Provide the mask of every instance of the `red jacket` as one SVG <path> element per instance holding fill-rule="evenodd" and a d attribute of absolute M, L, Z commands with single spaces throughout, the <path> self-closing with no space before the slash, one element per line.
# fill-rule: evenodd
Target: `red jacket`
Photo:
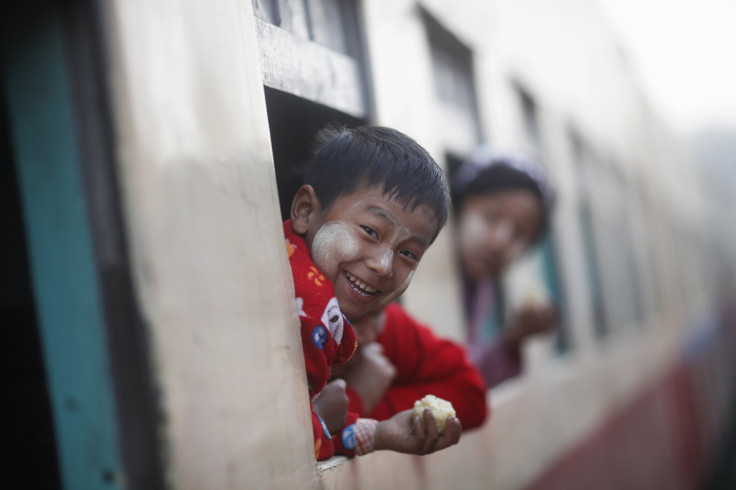
<path fill-rule="evenodd" d="M 346 362 L 356 350 L 356 339 L 353 329 L 341 312 L 331 283 L 314 264 L 304 239 L 293 232 L 290 219 L 284 222 L 287 253 L 292 271 L 295 289 L 295 299 L 300 320 L 301 334 L 310 400 L 310 404 L 314 397 L 322 391 L 330 375 L 330 366 Z M 357 413 L 348 413 L 345 427 L 333 438 L 312 405 L 312 420 L 315 445 L 315 456 L 317 460 L 328 459 L 337 453 L 349 456 L 355 455 L 355 446 L 353 425 L 358 419 Z"/>
<path fill-rule="evenodd" d="M 431 329 L 419 323 L 405 312 L 399 305 L 394 303 L 386 307 L 386 317 L 383 329 L 377 341 L 383 346 L 383 353 L 396 368 L 396 376 L 391 386 L 371 413 L 364 415 L 362 402 L 356 392 L 348 387 L 347 392 L 350 400 L 349 411 L 380 420 L 385 420 L 397 413 L 413 407 L 415 401 L 428 394 L 450 401 L 455 409 L 464 431 L 481 426 L 487 417 L 489 409 L 486 400 L 486 388 L 482 375 L 469 359 L 465 350 L 461 345 L 435 335 Z"/>

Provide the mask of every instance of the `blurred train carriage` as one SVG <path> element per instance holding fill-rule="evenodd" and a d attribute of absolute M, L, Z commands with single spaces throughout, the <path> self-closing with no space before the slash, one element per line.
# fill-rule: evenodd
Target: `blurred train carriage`
<path fill-rule="evenodd" d="M 733 203 L 701 187 L 702 169 L 648 101 L 634 71 L 594 1 L 289 0 L 137 1 L 39 0 L 9 9 L 3 16 L 3 216 L 1 309 L 11 381 L 11 467 L 24 488 L 403 488 L 698 488 L 712 472 L 734 401 L 734 254 Z M 378 453 L 352 460 L 315 465 L 291 281 L 280 223 L 317 129 L 326 123 L 390 125 L 415 137 L 451 172 L 470 149 L 484 140 L 523 150 L 544 163 L 560 190 L 553 236 L 513 272 L 506 285 L 511 308 L 530 284 L 541 283 L 563 311 L 556 337 L 535 341 L 525 349 L 526 373 L 489 392 L 494 414 L 484 428 L 464 434 L 460 445 L 427 457 Z M 423 262 L 404 300 L 408 309 L 446 336 L 462 340 L 461 309 L 447 229 Z"/>

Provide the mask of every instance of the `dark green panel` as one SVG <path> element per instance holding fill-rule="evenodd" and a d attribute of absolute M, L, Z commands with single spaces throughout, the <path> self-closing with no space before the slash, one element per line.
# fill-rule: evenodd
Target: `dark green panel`
<path fill-rule="evenodd" d="M 109 356 L 82 177 L 70 86 L 62 44 L 62 35 L 58 15 L 47 5 L 42 3 L 4 17 L 3 60 L 11 134 L 27 236 L 33 286 L 51 396 L 63 485 L 68 489 L 123 488 L 122 471 Z"/>

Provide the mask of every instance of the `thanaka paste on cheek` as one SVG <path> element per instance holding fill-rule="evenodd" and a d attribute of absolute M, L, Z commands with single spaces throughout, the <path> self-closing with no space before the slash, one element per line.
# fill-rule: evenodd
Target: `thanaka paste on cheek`
<path fill-rule="evenodd" d="M 312 253 L 314 262 L 320 270 L 330 278 L 334 280 L 338 268 L 340 263 L 353 261 L 357 256 L 359 251 L 359 245 L 346 223 L 342 222 L 331 222 L 323 225 L 316 233 L 312 243 Z"/>
<path fill-rule="evenodd" d="M 472 212 L 465 215 L 460 223 L 459 236 L 460 247 L 463 252 L 471 251 L 484 243 L 485 239 L 486 224 L 483 218 L 479 213 Z"/>
<path fill-rule="evenodd" d="M 397 288 L 389 294 L 384 297 L 380 302 L 380 307 L 386 306 L 400 297 L 403 293 L 408 287 L 414 275 L 415 270 L 409 271 L 409 273 L 403 283 Z"/>

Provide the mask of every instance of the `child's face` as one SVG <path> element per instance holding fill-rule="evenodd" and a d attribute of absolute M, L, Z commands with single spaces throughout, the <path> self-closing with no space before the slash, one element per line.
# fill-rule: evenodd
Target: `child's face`
<path fill-rule="evenodd" d="M 540 200 L 528 190 L 510 190 L 469 197 L 463 204 L 458 221 L 458 239 L 460 259 L 465 275 L 474 280 L 479 280 L 496 277 L 516 258 L 530 246 L 542 225 L 542 213 Z"/>
<path fill-rule="evenodd" d="M 309 222 L 305 238 L 315 263 L 332 282 L 341 310 L 352 321 L 357 321 L 367 314 L 381 308 L 398 298 L 407 288 L 419 262 L 429 245 L 437 229 L 437 221 L 434 213 L 428 206 L 420 205 L 411 210 L 386 197 L 381 188 L 370 187 L 338 198 L 328 210 L 317 212 Z"/>

